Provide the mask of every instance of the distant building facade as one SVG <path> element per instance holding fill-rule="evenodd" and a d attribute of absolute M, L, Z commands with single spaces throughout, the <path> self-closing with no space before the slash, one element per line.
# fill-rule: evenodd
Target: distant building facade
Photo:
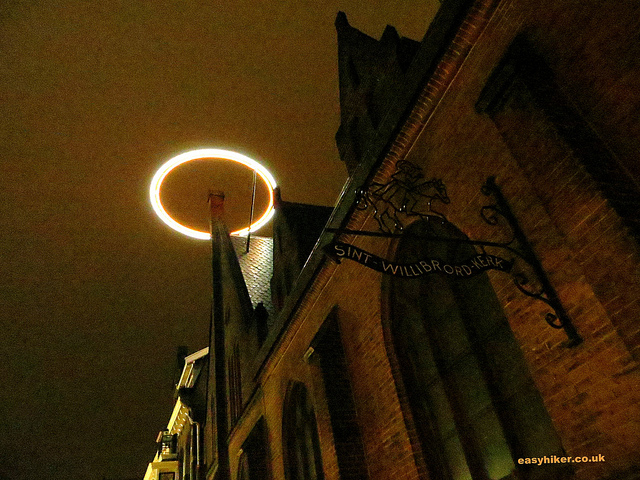
<path fill-rule="evenodd" d="M 225 379 L 228 412 L 227 441 L 216 442 L 215 405 L 209 388 L 202 442 L 206 466 L 199 479 L 358 480 L 362 479 L 460 480 L 553 479 L 604 480 L 640 478 L 640 161 L 640 70 L 639 3 L 621 3 L 513 0 L 445 1 L 421 43 L 402 38 L 390 26 L 377 41 L 352 28 L 342 12 L 337 17 L 342 121 L 336 139 L 350 178 L 334 211 L 279 201 L 274 232 L 272 299 L 258 308 L 245 285 L 263 277 L 242 275 L 235 251 L 224 238 Z M 219 468 L 219 445 L 228 445 L 228 472 Z M 209 368 L 209 386 L 217 380 Z"/>
<path fill-rule="evenodd" d="M 160 431 L 156 440 L 158 449 L 153 459 L 149 464 L 145 473 L 144 480 L 196 480 L 205 476 L 204 437 L 203 427 L 206 417 L 207 388 L 205 375 L 201 375 L 202 371 L 207 372 L 209 363 L 209 348 L 207 347 L 183 358 L 175 388 L 175 401 L 173 410 L 167 425 L 164 430 Z"/>

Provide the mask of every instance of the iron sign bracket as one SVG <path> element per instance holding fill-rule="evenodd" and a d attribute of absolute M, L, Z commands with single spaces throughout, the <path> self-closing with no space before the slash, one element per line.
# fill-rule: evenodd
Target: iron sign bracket
<path fill-rule="evenodd" d="M 569 339 L 563 345 L 570 347 L 577 346 L 583 341 L 573 324 L 547 274 L 496 181 L 495 177 L 490 176 L 481 188 L 482 193 L 493 200 L 492 204 L 483 206 L 480 211 L 481 218 L 489 225 L 499 227 L 506 221 L 510 231 L 510 237 L 505 241 L 498 242 L 460 238 L 449 238 L 436 235 L 420 236 L 426 241 L 437 241 L 468 244 L 480 247 L 484 254 L 487 247 L 503 249 L 524 262 L 532 272 L 536 282 L 531 282 L 528 274 L 521 269 L 509 272 L 514 284 L 522 294 L 545 303 L 553 311 L 544 314 L 545 322 L 554 329 L 563 329 Z M 424 220 L 446 222 L 445 215 L 433 209 L 432 204 L 437 201 L 446 204 L 451 203 L 442 180 L 424 180 L 420 167 L 405 160 L 398 162 L 397 170 L 386 184 L 371 182 L 368 188 L 363 188 L 357 191 L 355 209 L 362 210 L 372 207 L 380 231 L 369 231 L 334 228 L 325 229 L 330 233 L 388 238 L 399 238 L 403 236 L 406 219 L 417 217 Z"/>

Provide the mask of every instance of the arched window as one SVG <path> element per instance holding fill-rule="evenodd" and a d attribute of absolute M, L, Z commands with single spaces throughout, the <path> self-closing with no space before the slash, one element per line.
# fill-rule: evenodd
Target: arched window
<path fill-rule="evenodd" d="M 306 387 L 301 382 L 294 382 L 290 387 L 285 400 L 283 420 L 283 431 L 285 476 L 287 480 L 324 480 L 316 420 L 314 410 L 308 396 Z"/>
<path fill-rule="evenodd" d="M 337 308 L 334 308 L 323 324 L 311 345 L 314 350 L 313 354 L 316 360 L 312 361 L 319 365 L 323 380 L 326 400 L 332 429 L 334 446 L 341 480 L 361 480 L 369 478 L 367 471 L 365 454 L 360 429 L 359 421 L 352 392 L 351 379 L 340 330 Z"/>
<path fill-rule="evenodd" d="M 246 453 L 242 453 L 240 457 L 238 469 L 238 473 L 237 480 L 250 480 L 250 473 L 249 462 L 248 457 Z"/>
<path fill-rule="evenodd" d="M 239 462 L 237 480 L 266 480 L 271 477 L 270 472 L 268 453 L 266 423 L 265 418 L 260 418 L 256 423 L 242 446 L 242 452 Z"/>
<path fill-rule="evenodd" d="M 241 372 L 239 346 L 237 343 L 233 347 L 232 354 L 227 358 L 228 371 L 227 375 L 229 396 L 229 409 L 231 424 L 232 427 L 236 424 L 242 412 L 242 391 Z"/>
<path fill-rule="evenodd" d="M 541 457 L 561 454 L 562 449 L 540 396 L 529 374 L 522 354 L 486 274 L 468 278 L 458 278 L 435 273 L 417 278 L 391 278 L 390 283 L 391 334 L 424 458 L 432 477 L 441 480 L 563 479 L 556 466 L 538 466 L 518 465 L 517 459 L 523 457 Z M 465 240 L 465 236 L 450 223 L 424 220 L 415 223 L 406 230 L 398 246 L 396 261 L 403 263 L 417 262 L 429 256 L 450 264 L 465 261 L 477 254 L 469 243 L 433 239 L 442 238 Z"/>

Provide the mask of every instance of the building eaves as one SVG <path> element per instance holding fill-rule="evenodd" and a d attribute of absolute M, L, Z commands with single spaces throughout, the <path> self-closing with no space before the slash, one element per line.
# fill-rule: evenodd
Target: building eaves
<path fill-rule="evenodd" d="M 209 354 L 209 347 L 206 347 L 186 357 L 184 366 L 179 380 L 176 386 L 177 391 L 184 388 L 193 388 L 202 367 L 198 364 L 198 360 L 204 359 Z"/>

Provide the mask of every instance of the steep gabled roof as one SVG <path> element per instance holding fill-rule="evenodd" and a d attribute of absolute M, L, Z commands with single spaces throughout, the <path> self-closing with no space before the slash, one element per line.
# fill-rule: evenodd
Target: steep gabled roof
<path fill-rule="evenodd" d="M 242 237 L 232 237 L 232 242 L 238 257 L 238 259 L 251 301 L 254 307 L 261 301 L 271 316 L 273 316 L 274 311 L 271 298 L 270 281 L 273 270 L 272 257 L 273 259 L 273 239 L 268 237 L 252 236 L 250 240 L 250 247 L 249 252 L 246 252 L 246 238 Z"/>

